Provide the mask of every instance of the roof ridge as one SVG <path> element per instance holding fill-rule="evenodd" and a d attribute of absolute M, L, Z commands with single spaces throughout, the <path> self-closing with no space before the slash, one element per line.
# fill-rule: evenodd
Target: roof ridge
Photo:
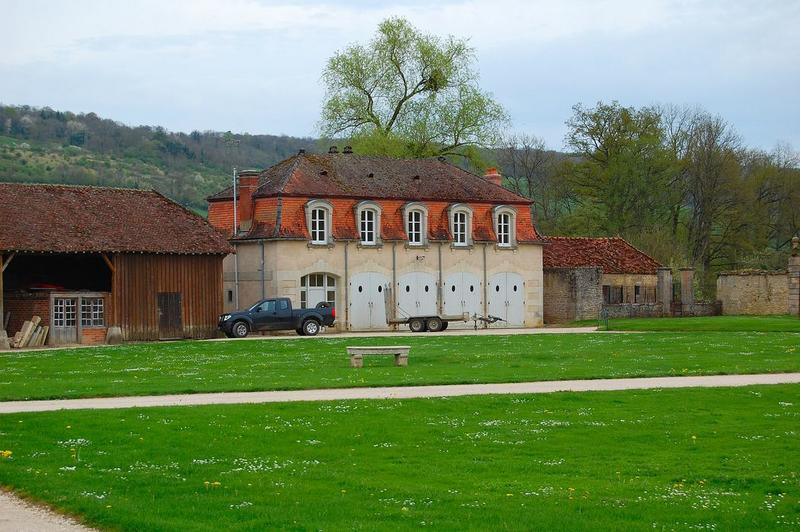
<path fill-rule="evenodd" d="M 143 193 L 150 193 L 155 192 L 159 194 L 154 188 L 149 188 L 145 189 L 141 188 L 94 185 L 55 183 L 24 182 L 18 182 L 0 181 L 0 185 L 35 187 L 45 187 L 71 189 L 84 189 L 107 190 L 112 190 L 128 192 Z"/>

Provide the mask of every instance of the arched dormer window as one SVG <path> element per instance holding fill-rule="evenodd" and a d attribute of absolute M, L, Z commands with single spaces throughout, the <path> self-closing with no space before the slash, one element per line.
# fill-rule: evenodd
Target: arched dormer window
<path fill-rule="evenodd" d="M 362 201 L 355 205 L 355 217 L 359 234 L 359 241 L 362 246 L 373 246 L 381 244 L 381 208 L 377 203 L 370 201 Z"/>
<path fill-rule="evenodd" d="M 308 201 L 305 206 L 307 227 L 310 235 L 310 243 L 316 245 L 327 245 L 332 243 L 332 220 L 333 208 L 331 204 L 324 200 L 316 200 Z"/>
<path fill-rule="evenodd" d="M 467 204 L 453 204 L 449 209 L 450 230 L 453 240 L 453 245 L 457 247 L 464 247 L 472 245 L 472 225 L 473 211 Z"/>
<path fill-rule="evenodd" d="M 516 210 L 509 206 L 501 205 L 493 208 L 493 217 L 494 229 L 497 239 L 497 245 L 500 247 L 514 247 L 516 244 Z"/>
<path fill-rule="evenodd" d="M 414 202 L 406 204 L 403 208 L 404 227 L 408 238 L 408 244 L 411 246 L 423 246 L 427 245 L 428 224 L 428 210 L 426 206 L 421 203 Z"/>

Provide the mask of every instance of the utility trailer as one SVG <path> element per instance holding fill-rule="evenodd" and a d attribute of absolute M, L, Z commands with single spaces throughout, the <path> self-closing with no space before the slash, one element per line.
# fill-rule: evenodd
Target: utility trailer
<path fill-rule="evenodd" d="M 398 325 L 407 324 L 410 330 L 415 333 L 428 331 L 435 332 L 446 330 L 450 322 L 467 322 L 473 319 L 468 312 L 455 315 L 440 315 L 436 314 L 426 315 L 413 315 L 405 311 L 393 302 L 395 301 L 392 287 L 387 285 L 384 290 L 384 300 L 386 308 L 387 325 Z M 441 304 L 437 306 L 441 309 Z"/>

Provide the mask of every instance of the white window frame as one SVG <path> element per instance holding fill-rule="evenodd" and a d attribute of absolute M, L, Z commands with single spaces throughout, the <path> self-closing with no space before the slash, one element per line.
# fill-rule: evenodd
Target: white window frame
<path fill-rule="evenodd" d="M 310 239 L 310 243 L 314 245 L 327 245 L 332 243 L 332 219 L 333 209 L 331 204 L 323 200 L 310 200 L 305 206 L 307 227 Z M 320 219 L 324 225 L 320 236 L 320 231 L 315 226 L 315 222 L 319 223 Z M 320 213 L 323 215 L 319 218 Z"/>
<path fill-rule="evenodd" d="M 448 215 L 450 227 L 450 231 L 452 238 L 452 245 L 456 247 L 468 247 L 473 244 L 472 231 L 473 212 L 471 208 L 464 204 L 454 204 L 449 209 Z M 456 218 L 464 215 L 464 222 L 465 228 L 463 241 L 459 241 L 456 229 Z"/>
<path fill-rule="evenodd" d="M 376 246 L 381 244 L 381 208 L 377 203 L 370 201 L 362 201 L 355 205 L 355 215 L 356 227 L 359 237 L 359 241 L 362 246 Z M 362 229 L 362 218 L 368 214 L 365 213 L 370 213 L 373 219 L 372 238 L 368 238 L 370 235 L 365 235 Z"/>
<path fill-rule="evenodd" d="M 332 273 L 314 272 L 301 277 L 300 282 L 300 304 L 303 309 L 307 308 L 308 294 L 309 288 L 323 288 L 325 292 L 327 303 L 335 307 L 336 299 L 336 278 Z M 318 280 L 314 279 L 317 283 L 312 287 L 312 276 L 321 276 L 319 280 L 323 283 L 318 285 Z"/>
<path fill-rule="evenodd" d="M 409 246 L 423 246 L 427 245 L 428 241 L 427 237 L 428 233 L 428 210 L 426 206 L 420 203 L 409 203 L 404 206 L 403 211 L 404 228 L 408 239 Z M 412 214 L 420 216 L 419 239 L 418 241 L 412 241 L 411 221 L 410 218 Z"/>
<path fill-rule="evenodd" d="M 80 316 L 81 326 L 85 328 L 90 327 L 105 327 L 105 302 L 104 297 L 80 297 Z"/>
<path fill-rule="evenodd" d="M 501 205 L 493 208 L 493 218 L 494 230 L 497 240 L 497 246 L 504 248 L 511 248 L 515 247 L 517 243 L 516 238 L 516 210 L 512 207 L 505 205 Z M 500 217 L 508 217 L 508 228 L 507 241 L 502 241 Z"/>

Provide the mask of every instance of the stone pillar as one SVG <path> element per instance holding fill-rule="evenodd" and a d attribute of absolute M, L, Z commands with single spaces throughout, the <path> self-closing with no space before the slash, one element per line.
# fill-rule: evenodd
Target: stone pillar
<path fill-rule="evenodd" d="M 695 270 L 692 268 L 680 268 L 681 284 L 681 306 L 684 314 L 691 313 L 691 310 L 694 303 L 694 290 L 693 283 Z"/>
<path fill-rule="evenodd" d="M 800 316 L 800 255 L 798 252 L 798 247 L 800 244 L 800 238 L 794 237 L 792 240 L 792 252 L 787 269 L 788 273 L 789 291 L 788 289 L 789 304 L 788 306 L 790 315 L 796 316 Z"/>
<path fill-rule="evenodd" d="M 657 269 L 657 273 L 656 302 L 662 304 L 662 315 L 666 316 L 671 315 L 671 307 L 673 287 L 672 274 L 671 268 L 665 267 L 661 267 Z"/>

